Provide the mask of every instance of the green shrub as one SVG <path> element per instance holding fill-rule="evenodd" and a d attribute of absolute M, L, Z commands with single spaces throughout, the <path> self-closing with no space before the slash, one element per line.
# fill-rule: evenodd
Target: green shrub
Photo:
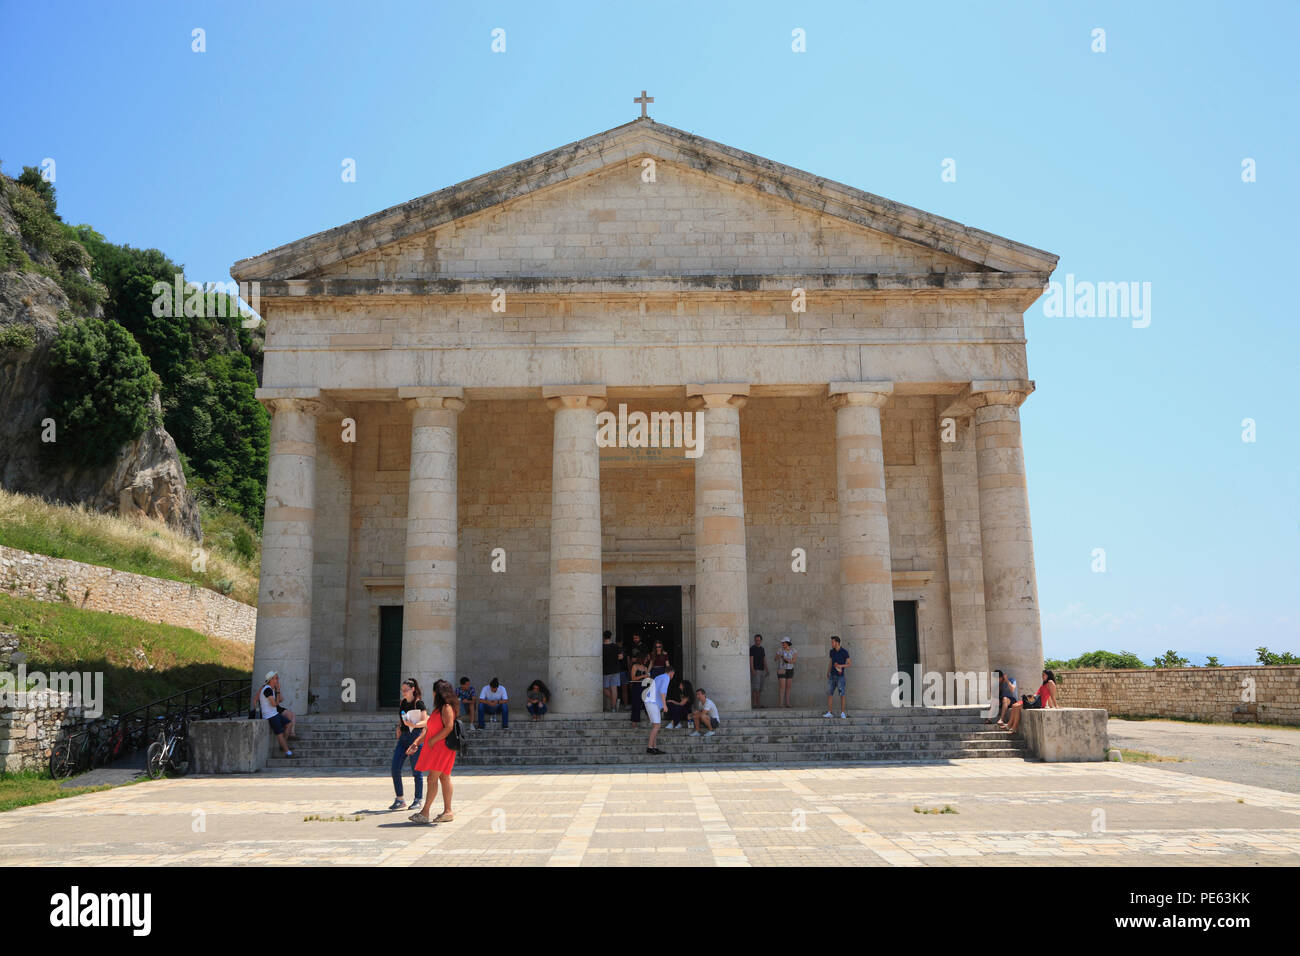
<path fill-rule="evenodd" d="M 152 422 L 151 402 L 160 382 L 132 336 L 117 323 L 90 318 L 68 323 L 61 328 L 51 348 L 50 370 L 51 400 L 47 412 L 57 427 L 56 441 L 46 446 L 54 454 L 66 461 L 95 465 L 106 463 L 121 445 L 136 438 Z"/>
<path fill-rule="evenodd" d="M 0 327 L 0 351 L 7 350 L 23 350 L 31 348 L 35 345 L 35 336 L 31 326 L 20 324 Z"/>

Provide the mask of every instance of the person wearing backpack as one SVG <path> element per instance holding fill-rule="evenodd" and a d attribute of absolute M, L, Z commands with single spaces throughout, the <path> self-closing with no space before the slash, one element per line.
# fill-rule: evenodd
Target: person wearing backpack
<path fill-rule="evenodd" d="M 452 804 L 453 790 L 451 776 L 457 752 L 462 742 L 457 716 L 457 693 L 446 679 L 439 679 L 433 685 L 433 709 L 421 724 L 419 736 L 407 750 L 408 754 L 420 753 L 415 770 L 429 774 L 427 796 L 422 809 L 407 818 L 413 823 L 426 825 L 453 821 Z M 442 791 L 443 811 L 431 821 L 429 814 L 439 787 Z"/>

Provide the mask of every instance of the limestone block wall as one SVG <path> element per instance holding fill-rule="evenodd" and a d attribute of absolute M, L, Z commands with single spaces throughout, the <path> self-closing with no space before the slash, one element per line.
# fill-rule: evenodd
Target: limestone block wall
<path fill-rule="evenodd" d="M 72 694 L 47 690 L 22 694 L 21 699 L 0 701 L 0 771 L 12 772 L 47 768 L 52 746 L 68 729 L 81 722 L 84 708 L 71 705 Z M 20 643 L 16 635 L 0 633 L 0 671 L 13 670 L 12 658 Z"/>
<path fill-rule="evenodd" d="M 215 637 L 247 643 L 254 642 L 257 609 L 197 585 L 149 577 L 64 559 L 58 559 L 0 546 L 0 588 L 11 595 L 122 615 L 150 622 L 184 627 Z"/>
<path fill-rule="evenodd" d="M 1155 716 L 1199 720 L 1231 720 L 1300 725 L 1300 666 L 1249 666 L 1241 667 L 1155 669 L 1073 670 L 1057 673 L 1060 701 L 1064 706 L 1103 708 L 1112 716 Z"/>
<path fill-rule="evenodd" d="M 460 414 L 458 476 L 460 538 L 457 591 L 457 675 L 469 676 L 477 688 L 495 676 L 505 684 L 522 720 L 525 685 L 538 678 L 552 685 L 548 671 L 551 480 L 553 413 L 539 401 L 471 401 Z M 505 572 L 492 572 L 492 551 L 497 548 L 505 549 Z"/>
<path fill-rule="evenodd" d="M 800 654 L 790 697 L 795 706 L 814 706 L 824 694 L 829 635 L 840 632 L 839 557 L 837 534 L 835 412 L 824 397 L 751 399 L 740 413 L 751 633 L 762 633 L 768 653 L 769 683 L 762 700 L 773 707 L 777 698 L 775 655 L 782 635 L 791 635 L 794 649 Z M 792 549 L 806 551 L 807 572 L 792 572 Z"/>
<path fill-rule="evenodd" d="M 928 582 L 921 586 L 895 586 L 894 600 L 917 600 L 920 662 L 924 671 L 946 672 L 952 670 L 952 626 L 948 595 L 943 479 L 939 458 L 939 437 L 937 413 L 933 396 L 896 396 L 882 411 L 882 432 L 891 551 L 891 567 L 896 575 L 903 572 L 928 572 Z"/>
<path fill-rule="evenodd" d="M 379 660 L 379 608 L 384 605 L 403 605 L 405 562 L 406 508 L 409 476 L 411 415 L 402 403 L 357 403 L 351 415 L 357 424 L 356 441 L 352 448 L 352 486 L 349 535 L 351 546 L 347 585 L 346 637 L 341 677 L 356 679 L 356 703 L 339 705 L 344 709 L 375 710 L 377 699 L 376 679 Z M 313 646 L 317 635 L 330 626 L 315 614 L 325 610 L 317 604 L 313 611 Z M 382 586 L 384 580 L 396 580 L 396 586 Z"/>

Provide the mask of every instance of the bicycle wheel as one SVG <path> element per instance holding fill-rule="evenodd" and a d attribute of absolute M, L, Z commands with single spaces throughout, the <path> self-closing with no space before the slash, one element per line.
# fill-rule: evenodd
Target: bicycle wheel
<path fill-rule="evenodd" d="M 160 740 L 149 745 L 147 753 L 147 763 L 146 768 L 148 776 L 152 779 L 160 779 L 163 775 L 165 767 L 164 762 L 165 746 Z"/>
<path fill-rule="evenodd" d="M 179 776 L 185 775 L 189 771 L 190 761 L 187 739 L 185 737 L 181 737 L 176 740 L 173 750 L 171 761 L 173 771 Z"/>
<path fill-rule="evenodd" d="M 52 751 L 49 760 L 49 768 L 52 779 L 64 779 L 72 775 L 73 767 L 73 762 L 68 743 L 56 744 Z"/>

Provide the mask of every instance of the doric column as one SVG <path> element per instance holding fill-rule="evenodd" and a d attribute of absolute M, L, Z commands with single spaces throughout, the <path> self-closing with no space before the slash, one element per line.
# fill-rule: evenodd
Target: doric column
<path fill-rule="evenodd" d="M 894 621 L 892 579 L 880 410 L 894 392 L 892 382 L 841 382 L 829 384 L 829 399 L 836 412 L 836 455 L 842 644 L 849 652 L 853 662 L 847 673 L 848 706 L 855 708 L 884 709 L 889 707 L 893 677 L 899 668 Z M 810 663 L 820 671 L 825 667 L 825 653 Z"/>
<path fill-rule="evenodd" d="M 940 462 L 942 484 L 945 548 L 952 640 L 952 669 L 960 673 L 989 674 L 989 664 L 984 599 L 984 584 L 979 515 L 979 489 L 973 425 L 973 409 L 963 398 L 955 401 L 942 400 L 938 418 Z"/>
<path fill-rule="evenodd" d="M 402 657 L 403 677 L 414 676 L 430 694 L 433 682 L 441 677 L 455 685 L 458 521 L 457 516 L 457 420 L 465 405 L 462 388 L 399 388 L 398 395 L 412 411 L 411 446 L 406 530 Z"/>
<path fill-rule="evenodd" d="M 558 713 L 600 713 L 602 694 L 601 638 L 602 630 L 602 552 L 599 465 L 596 416 L 605 406 L 604 386 L 547 386 L 542 393 L 554 415 L 550 553 L 549 662 L 553 710 Z"/>
<path fill-rule="evenodd" d="M 688 408 L 703 410 L 703 452 L 695 461 L 695 508 L 696 624 L 695 686 L 704 687 L 723 712 L 751 711 L 748 665 L 749 626 L 746 539 L 739 422 L 739 411 L 748 399 L 749 386 L 740 384 L 687 385 Z"/>
<path fill-rule="evenodd" d="M 258 394 L 272 414 L 254 656 L 254 680 L 259 686 L 267 670 L 279 671 L 283 698 L 296 714 L 307 714 L 310 666 L 317 419 L 324 406 L 316 389 L 266 389 Z"/>
<path fill-rule="evenodd" d="M 979 510 L 983 558 L 984 594 L 989 666 L 1011 672 L 1025 694 L 1037 689 L 1043 658 L 1036 580 L 1018 408 L 1034 387 L 1031 381 L 973 381 L 967 401 L 973 409 L 979 494 Z"/>

